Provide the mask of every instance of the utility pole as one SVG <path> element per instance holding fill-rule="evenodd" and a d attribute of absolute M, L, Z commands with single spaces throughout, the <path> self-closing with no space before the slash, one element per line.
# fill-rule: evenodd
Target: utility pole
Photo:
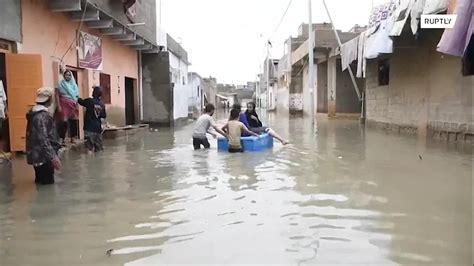
<path fill-rule="evenodd" d="M 314 39 L 312 25 L 312 1 L 308 0 L 309 23 L 308 28 L 308 60 L 309 60 L 308 64 L 309 70 L 308 69 L 309 82 L 309 86 L 311 101 L 311 113 L 310 111 L 312 124 L 313 126 L 315 122 L 315 111 L 316 113 L 315 106 L 315 97 L 317 97 L 317 93 L 315 93 L 314 74 L 314 56 L 313 52 L 314 46 Z"/>
<path fill-rule="evenodd" d="M 270 53 L 270 44 L 268 40 L 267 42 L 267 51 L 266 68 L 266 96 L 267 94 L 266 100 L 267 104 L 266 105 L 267 110 L 271 109 L 270 108 L 270 104 L 269 89 L 269 78 L 270 72 L 269 74 L 270 68 L 270 57 L 269 59 Z"/>

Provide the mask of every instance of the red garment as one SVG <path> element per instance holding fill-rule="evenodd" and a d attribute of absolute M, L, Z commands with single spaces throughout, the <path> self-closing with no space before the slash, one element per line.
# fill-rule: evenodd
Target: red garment
<path fill-rule="evenodd" d="M 64 97 L 60 95 L 59 98 L 59 103 L 61 107 L 61 117 L 63 120 L 74 119 L 78 119 L 79 111 L 77 102 L 74 101 L 68 98 Z"/>

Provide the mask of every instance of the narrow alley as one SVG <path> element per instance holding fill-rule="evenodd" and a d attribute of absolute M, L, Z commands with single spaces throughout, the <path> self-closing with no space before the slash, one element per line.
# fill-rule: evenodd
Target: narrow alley
<path fill-rule="evenodd" d="M 324 118 L 318 118 L 317 131 L 313 130 L 309 119 L 277 119 L 271 113 L 269 121 L 279 132 L 290 137 L 292 145 L 284 147 L 277 143 L 272 151 L 234 155 L 216 152 L 214 139 L 212 150 L 193 152 L 190 143 L 191 125 L 177 130 L 162 129 L 115 142 L 107 142 L 104 154 L 92 155 L 71 151 L 64 155 L 62 172 L 58 174 L 58 183 L 53 186 L 36 187 L 31 181 L 32 171 L 22 159 L 12 161 L 12 166 L 0 165 L 0 265 L 33 265 L 40 261 L 42 265 L 161 265 L 180 264 L 207 265 L 245 264 L 324 265 L 468 265 L 471 258 L 472 163 L 471 146 L 437 143 L 423 143 L 414 138 L 386 134 L 382 131 L 366 129 L 355 120 L 338 119 L 329 122 Z"/>

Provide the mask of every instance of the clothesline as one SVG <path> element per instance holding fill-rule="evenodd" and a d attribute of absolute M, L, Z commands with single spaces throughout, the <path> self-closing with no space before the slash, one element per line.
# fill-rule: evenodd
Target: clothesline
<path fill-rule="evenodd" d="M 449 54 L 459 56 L 463 55 L 474 29 L 472 18 L 473 5 L 472 0 L 449 0 L 450 6 L 448 10 L 448 0 L 392 0 L 391 2 L 374 7 L 371 13 L 367 30 L 363 32 L 357 37 L 343 44 L 340 50 L 342 71 L 346 70 L 350 64 L 356 60 L 358 61 L 357 74 L 357 78 L 365 77 L 366 60 L 376 58 L 381 54 L 388 54 L 393 53 L 393 41 L 392 37 L 400 36 L 409 16 L 411 17 L 411 29 L 413 34 L 417 33 L 420 20 L 422 14 L 436 14 L 445 11 L 457 13 L 458 17 L 454 28 L 450 30 L 445 31 L 438 46 L 438 51 Z"/>

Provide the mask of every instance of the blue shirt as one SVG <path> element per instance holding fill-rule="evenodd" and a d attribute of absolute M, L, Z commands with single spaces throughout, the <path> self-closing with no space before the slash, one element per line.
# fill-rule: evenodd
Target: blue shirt
<path fill-rule="evenodd" d="M 249 125 L 246 114 L 243 112 L 241 112 L 239 117 L 239 121 L 243 123 L 248 129 L 249 127 Z M 243 131 L 242 136 L 250 136 L 250 135 L 244 132 Z"/>

